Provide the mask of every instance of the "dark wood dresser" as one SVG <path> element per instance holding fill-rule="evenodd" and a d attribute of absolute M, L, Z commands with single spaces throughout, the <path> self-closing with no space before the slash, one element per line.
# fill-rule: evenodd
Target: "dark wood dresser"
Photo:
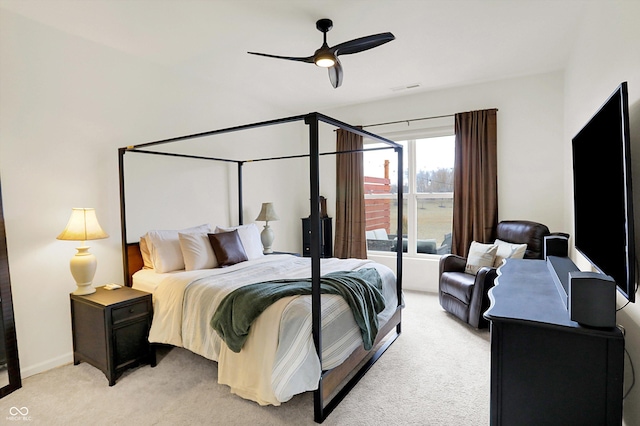
<path fill-rule="evenodd" d="M 107 290 L 99 286 L 94 294 L 86 295 L 70 294 L 74 357 L 74 366 L 84 361 L 98 368 L 106 375 L 110 386 L 114 385 L 118 376 L 126 369 L 139 363 L 148 363 L 153 367 L 156 363 L 154 347 L 147 341 L 152 318 L 152 294 L 125 287 L 114 290 Z"/>
<path fill-rule="evenodd" d="M 320 256 L 323 258 L 328 258 L 333 257 L 332 243 L 333 239 L 332 224 L 332 217 L 323 217 L 325 218 L 320 218 L 321 232 L 320 236 L 322 240 L 321 243 L 321 251 Z M 311 227 L 310 218 L 302 218 L 303 248 L 303 257 L 311 257 Z"/>
<path fill-rule="evenodd" d="M 624 354 L 624 336 L 617 327 L 602 329 L 585 327 L 571 320 L 546 260 L 519 260 L 509 259 L 499 268 L 495 286 L 490 291 L 491 306 L 484 315 L 491 323 L 491 397 L 490 401 L 491 425 L 536 425 L 622 425 L 622 409 Z"/>

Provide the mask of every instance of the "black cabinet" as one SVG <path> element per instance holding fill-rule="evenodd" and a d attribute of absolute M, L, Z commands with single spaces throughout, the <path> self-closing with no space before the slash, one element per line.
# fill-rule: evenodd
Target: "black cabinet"
<path fill-rule="evenodd" d="M 332 228 L 332 218 L 328 217 L 320 218 L 321 226 L 321 258 L 329 258 L 333 256 L 332 243 L 333 239 Z M 310 218 L 302 218 L 303 248 L 303 257 L 311 257 L 311 229 Z"/>
<path fill-rule="evenodd" d="M 491 425 L 620 425 L 622 421 L 622 405 L 624 358 L 624 336 L 618 328 L 601 329 L 585 327 L 571 320 L 545 260 L 508 260 L 500 268 L 496 284 L 490 291 L 491 306 L 484 315 L 491 323 L 491 396 L 490 401 Z"/>
<path fill-rule="evenodd" d="M 95 293 L 88 295 L 71 295 L 71 311 L 73 336 L 74 366 L 84 361 L 99 369 L 106 375 L 110 386 L 114 385 L 118 376 L 126 369 L 141 362 L 148 362 L 154 367 L 156 363 L 154 347 L 147 341 L 152 318 L 152 294 L 125 287 L 115 290 L 107 290 L 103 287 L 97 287 Z"/>

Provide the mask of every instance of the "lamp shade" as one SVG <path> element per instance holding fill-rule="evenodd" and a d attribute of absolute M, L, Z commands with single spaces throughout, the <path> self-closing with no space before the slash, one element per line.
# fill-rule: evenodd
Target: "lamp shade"
<path fill-rule="evenodd" d="M 94 208 L 73 208 L 72 211 L 71 216 L 65 228 L 56 238 L 60 240 L 66 240 L 83 241 L 107 238 L 108 234 L 103 230 L 98 222 Z"/>
<path fill-rule="evenodd" d="M 259 221 L 273 221 L 280 220 L 274 209 L 272 202 L 265 202 L 267 203 L 262 203 L 262 207 L 258 217 L 254 220 Z"/>

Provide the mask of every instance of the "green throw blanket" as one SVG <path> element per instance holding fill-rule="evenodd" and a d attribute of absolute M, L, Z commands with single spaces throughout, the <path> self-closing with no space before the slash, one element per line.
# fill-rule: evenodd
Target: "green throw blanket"
<path fill-rule="evenodd" d="M 296 295 L 311 295 L 311 278 L 307 279 L 285 279 L 247 285 L 233 291 L 223 299 L 212 318 L 210 324 L 233 352 L 239 353 L 246 341 L 251 325 L 257 317 L 273 303 L 281 298 Z M 366 268 L 355 271 L 345 271 L 330 273 L 321 277 L 321 293 L 328 294 L 336 294 L 342 296 L 352 309 L 355 320 L 361 330 L 365 350 L 372 349 L 378 330 L 378 323 L 377 314 L 384 310 L 385 304 L 381 291 L 382 287 L 382 281 L 376 269 L 372 268 Z"/>

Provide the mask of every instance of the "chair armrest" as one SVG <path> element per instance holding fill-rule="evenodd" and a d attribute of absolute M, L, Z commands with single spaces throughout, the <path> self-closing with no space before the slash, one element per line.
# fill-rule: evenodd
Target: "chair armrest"
<path fill-rule="evenodd" d="M 484 319 L 483 314 L 489 307 L 490 299 L 489 301 L 488 292 L 494 285 L 494 281 L 497 276 L 497 269 L 492 267 L 483 267 L 477 272 L 469 307 L 469 324 L 476 328 L 482 328 L 486 327 L 488 323 L 486 319 Z"/>
<path fill-rule="evenodd" d="M 446 254 L 441 257 L 439 263 L 439 273 L 440 277 L 444 272 L 464 272 L 465 270 L 467 259 L 463 257 L 457 255 L 451 254 Z"/>

